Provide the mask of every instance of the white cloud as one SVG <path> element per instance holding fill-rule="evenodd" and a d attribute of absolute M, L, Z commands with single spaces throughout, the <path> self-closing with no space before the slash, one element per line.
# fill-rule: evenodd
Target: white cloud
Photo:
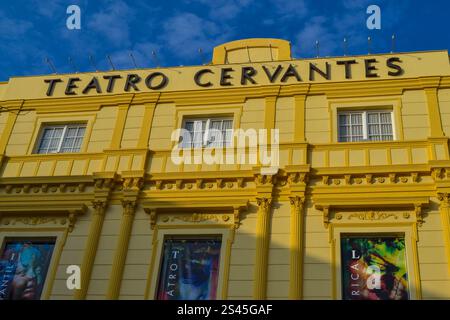
<path fill-rule="evenodd" d="M 209 17 L 212 19 L 223 20 L 227 20 L 235 18 L 238 14 L 242 12 L 251 2 L 251 0 L 185 0 L 186 3 L 198 3 L 209 7 Z"/>
<path fill-rule="evenodd" d="M 216 44 L 224 42 L 229 38 L 231 31 L 220 27 L 215 23 L 200 17 L 194 14 L 184 12 L 167 19 L 163 25 L 164 35 L 161 39 L 165 40 L 165 43 L 175 56 L 191 58 L 198 56 L 198 49 L 201 48 L 206 51 Z"/>
<path fill-rule="evenodd" d="M 128 45 L 130 41 L 130 30 L 129 23 L 134 17 L 135 13 L 133 9 L 128 6 L 125 2 L 120 0 L 118 1 L 109 1 L 105 4 L 104 9 L 86 18 L 88 21 L 88 27 L 95 31 L 117 46 L 121 46 Z"/>
<path fill-rule="evenodd" d="M 308 55 L 316 55 L 317 53 L 315 43 L 319 40 L 319 51 L 321 56 L 325 55 L 329 55 L 333 53 L 337 45 L 336 40 L 336 34 L 331 31 L 328 27 L 329 20 L 323 16 L 315 16 L 306 22 L 303 29 L 297 34 L 296 39 L 296 43 L 294 50 L 295 55 L 299 55 L 303 56 Z"/>
<path fill-rule="evenodd" d="M 54 15 L 58 15 L 60 16 L 66 14 L 66 8 L 71 4 L 75 4 L 77 3 L 73 3 L 67 4 L 67 1 L 61 0 L 43 1 L 41 0 L 31 0 L 31 4 L 35 11 L 36 12 L 41 15 L 47 18 L 51 18 L 56 16 Z"/>
<path fill-rule="evenodd" d="M 348 9 L 357 9 L 366 8 L 370 5 L 372 4 L 376 4 L 374 0 L 343 0 L 343 6 Z"/>
<path fill-rule="evenodd" d="M 33 24 L 30 22 L 25 20 L 10 18 L 5 15 L 1 10 L 0 13 L 0 37 L 3 39 L 19 39 L 23 37 L 29 30 L 33 28 Z"/>
<path fill-rule="evenodd" d="M 308 13 L 308 9 L 305 0 L 271 0 L 275 6 L 277 13 L 281 19 L 292 18 L 297 18 L 297 19 L 305 17 Z"/>

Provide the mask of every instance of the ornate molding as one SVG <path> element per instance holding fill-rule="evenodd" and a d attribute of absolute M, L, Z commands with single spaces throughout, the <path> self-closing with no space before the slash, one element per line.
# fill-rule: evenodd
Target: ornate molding
<path fill-rule="evenodd" d="M 238 178 L 237 179 L 237 185 L 239 188 L 243 188 L 244 186 L 244 182 L 245 184 L 244 178 L 240 177 Z"/>
<path fill-rule="evenodd" d="M 257 187 L 260 186 L 270 186 L 276 183 L 276 176 L 274 175 L 254 174 L 254 180 Z"/>
<path fill-rule="evenodd" d="M 303 172 L 292 172 L 287 174 L 287 182 L 290 184 L 288 185 L 301 184 L 307 183 L 308 179 L 308 177 L 307 173 Z"/>
<path fill-rule="evenodd" d="M 29 216 L 25 217 L 18 217 L 4 218 L 2 222 L 5 225 L 14 225 L 18 223 L 21 223 L 25 225 L 35 226 L 38 225 L 50 223 L 57 224 L 65 225 L 67 221 L 66 218 L 49 217 L 41 216 Z"/>
<path fill-rule="evenodd" d="M 144 209 L 147 214 L 149 214 L 150 220 L 150 226 L 152 230 L 154 230 L 156 225 L 157 219 L 156 209 L 150 209 L 146 208 Z"/>
<path fill-rule="evenodd" d="M 202 222 L 206 221 L 219 222 L 219 218 L 220 214 L 216 214 L 198 213 L 191 213 L 193 214 L 183 215 L 174 215 L 170 217 L 170 221 L 175 221 L 177 220 L 185 222 L 196 223 Z"/>
<path fill-rule="evenodd" d="M 17 184 L 5 184 L 4 187 L 5 193 L 9 194 L 14 193 L 18 194 L 22 193 L 27 194 L 32 193 L 36 194 L 40 192 L 43 193 L 49 193 L 47 192 L 55 193 L 59 191 L 61 193 L 65 193 L 68 191 L 72 193 L 76 191 L 81 192 L 85 192 L 86 182 L 78 183 L 76 182 L 72 183 L 66 182 L 68 183 L 39 183 L 29 182 L 31 183 Z"/>
<path fill-rule="evenodd" d="M 142 177 L 128 177 L 122 179 L 122 190 L 125 191 L 139 191 L 143 186 L 144 185 L 144 181 Z"/>
<path fill-rule="evenodd" d="M 352 213 L 348 215 L 347 219 L 350 220 L 353 218 L 356 218 L 360 220 L 368 220 L 372 221 L 377 220 L 384 220 L 393 217 L 394 219 L 398 219 L 397 215 L 398 214 L 379 211 L 366 211 L 368 212 L 364 212 Z M 336 219 L 340 220 L 339 216 L 336 216 Z"/>
<path fill-rule="evenodd" d="M 114 185 L 114 179 L 112 178 L 100 178 L 95 180 L 94 185 L 95 189 L 112 189 L 112 188 Z"/>
<path fill-rule="evenodd" d="M 371 185 L 378 184 L 419 183 L 421 180 L 421 176 L 426 175 L 426 173 L 422 172 L 388 173 L 344 173 L 340 174 L 334 171 L 331 175 L 327 173 L 315 176 L 317 178 L 321 180 L 322 185 L 329 186 L 337 186 L 344 184 L 348 186 L 357 185 Z M 435 176 L 444 176 L 436 169 L 435 169 L 427 174 Z"/>
<path fill-rule="evenodd" d="M 330 207 L 328 206 L 324 206 L 322 207 L 323 215 L 323 223 L 325 228 L 328 228 L 330 221 Z"/>
<path fill-rule="evenodd" d="M 68 218 L 69 223 L 68 228 L 69 233 L 71 233 L 73 230 L 75 226 L 76 220 L 77 222 L 77 217 L 76 213 L 72 212 L 70 212 Z"/>
<path fill-rule="evenodd" d="M 424 217 L 422 209 L 422 206 L 419 204 L 415 204 L 414 206 L 414 210 L 416 217 L 416 219 L 418 226 L 422 226 L 422 225 L 424 222 Z"/>

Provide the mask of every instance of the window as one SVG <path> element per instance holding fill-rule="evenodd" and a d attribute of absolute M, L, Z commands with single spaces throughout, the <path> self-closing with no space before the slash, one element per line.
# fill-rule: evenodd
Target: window
<path fill-rule="evenodd" d="M 341 235 L 342 295 L 343 300 L 409 300 L 409 291 L 405 241 L 404 236 L 375 235 L 364 236 L 354 235 Z"/>
<path fill-rule="evenodd" d="M 181 140 L 181 148 L 221 147 L 227 146 L 231 144 L 233 133 L 232 125 L 234 121 L 230 118 L 206 118 L 202 119 L 186 119 L 182 128 L 186 130 L 182 133 Z"/>
<path fill-rule="evenodd" d="M 36 300 L 40 299 L 49 267 L 52 255 L 55 245 L 55 238 L 48 239 L 10 239 L 6 238 L 0 257 L 0 300 Z"/>
<path fill-rule="evenodd" d="M 350 112 L 338 112 L 339 136 L 339 141 L 342 142 L 371 141 L 389 141 L 394 139 L 393 129 L 392 111 L 354 111 Z"/>
<path fill-rule="evenodd" d="M 54 153 L 58 153 L 79 152 L 81 147 L 82 142 L 85 132 L 86 128 L 86 124 L 68 124 L 66 125 L 50 125 L 44 127 L 42 133 L 37 150 L 37 153 L 42 154 Z"/>
<path fill-rule="evenodd" d="M 159 282 L 157 294 L 157 299 L 162 300 L 211 300 L 216 299 L 218 283 L 220 258 L 221 240 L 221 236 L 196 237 L 196 238 L 176 236 L 164 239 L 162 255 L 163 254 L 159 278 Z"/>

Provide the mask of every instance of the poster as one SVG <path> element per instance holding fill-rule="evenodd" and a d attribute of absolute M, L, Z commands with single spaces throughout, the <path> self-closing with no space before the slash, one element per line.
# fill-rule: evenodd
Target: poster
<path fill-rule="evenodd" d="M 55 241 L 37 241 L 15 240 L 7 240 L 1 253 L 0 260 L 0 300 L 36 300 L 40 299 L 51 258 L 54 249 Z"/>
<path fill-rule="evenodd" d="M 409 300 L 409 295 L 408 274 L 407 274 L 405 242 L 404 237 L 390 236 L 375 236 L 371 237 L 353 236 L 341 237 L 342 279 L 342 296 L 344 300 Z"/>
<path fill-rule="evenodd" d="M 211 300 L 216 299 L 220 257 L 221 240 L 217 238 L 212 238 L 204 239 L 167 239 L 164 241 L 162 262 L 157 295 L 157 299 L 164 300 Z"/>

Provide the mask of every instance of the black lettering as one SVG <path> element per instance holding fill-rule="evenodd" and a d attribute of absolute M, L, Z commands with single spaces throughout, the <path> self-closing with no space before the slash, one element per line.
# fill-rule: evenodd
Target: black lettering
<path fill-rule="evenodd" d="M 388 68 L 396 70 L 397 71 L 388 71 L 388 75 L 391 76 L 401 76 L 404 72 L 403 68 L 400 66 L 393 63 L 396 62 L 401 63 L 401 62 L 400 58 L 396 57 L 392 57 L 388 59 L 387 60 L 387 66 Z"/>
<path fill-rule="evenodd" d="M 326 63 L 326 72 L 325 72 L 312 63 L 309 64 L 309 79 L 310 81 L 314 81 L 315 80 L 314 73 L 316 72 L 321 75 L 321 76 L 327 80 L 330 80 L 331 72 L 330 65 L 327 61 Z"/>
<path fill-rule="evenodd" d="M 206 82 L 205 83 L 201 82 L 201 78 L 203 75 L 207 73 L 214 74 L 214 72 L 210 69 L 203 69 L 196 72 L 196 74 L 194 76 L 194 81 L 198 86 L 205 87 L 209 87 L 213 85 L 210 81 Z"/>
<path fill-rule="evenodd" d="M 90 90 L 95 89 L 97 93 L 102 93 L 102 91 L 99 83 L 97 77 L 94 76 L 89 83 L 82 92 L 84 94 L 88 94 Z"/>
<path fill-rule="evenodd" d="M 281 79 L 281 82 L 285 82 L 291 77 L 295 77 L 297 81 L 302 81 L 296 69 L 293 65 L 289 65 L 289 66 L 285 73 Z"/>
<path fill-rule="evenodd" d="M 340 61 L 336 61 L 337 65 L 344 65 L 345 67 L 345 77 L 346 79 L 350 79 L 352 78 L 351 65 L 357 63 L 356 60 L 344 60 Z"/>
<path fill-rule="evenodd" d="M 373 59 L 365 59 L 365 74 L 367 78 L 371 78 L 378 77 L 380 76 L 375 72 L 374 74 L 374 71 L 379 70 L 374 66 L 371 64 L 376 63 L 377 63 L 377 60 L 372 58 Z"/>
<path fill-rule="evenodd" d="M 109 93 L 113 92 L 114 88 L 115 80 L 118 79 L 123 78 L 119 75 L 107 75 L 102 77 L 106 80 L 108 80 L 107 91 Z"/>
<path fill-rule="evenodd" d="M 124 91 L 130 91 L 130 87 L 131 87 L 136 91 L 140 91 L 138 87 L 135 85 L 138 83 L 142 80 L 140 76 L 136 74 L 129 74 L 127 77 L 124 89 Z"/>
<path fill-rule="evenodd" d="M 247 83 L 247 81 L 249 81 L 253 84 L 254 84 L 258 83 L 252 78 L 256 75 L 257 71 L 252 67 L 242 67 L 241 81 L 241 85 L 246 85 Z"/>
<path fill-rule="evenodd" d="M 271 74 L 269 69 L 265 66 L 262 66 L 262 67 L 266 74 L 270 82 L 272 83 L 276 80 L 283 69 L 284 68 L 280 65 L 278 65 L 274 73 L 272 74 Z"/>
<path fill-rule="evenodd" d="M 163 88 L 167 85 L 169 80 L 167 76 L 164 74 L 160 72 L 154 72 L 146 77 L 145 82 L 146 86 L 150 89 L 154 90 L 158 90 Z M 159 84 L 153 85 L 152 84 L 154 78 L 156 78 L 157 77 L 161 77 L 161 80 Z"/>
<path fill-rule="evenodd" d="M 233 68 L 222 68 L 221 70 L 220 85 L 223 86 L 230 86 L 233 84 L 228 80 L 234 78 L 228 73 L 234 71 Z"/>
<path fill-rule="evenodd" d="M 60 79 L 45 79 L 44 82 L 49 84 L 48 87 L 46 94 L 47 96 L 51 96 L 53 95 L 56 84 L 57 83 L 62 82 L 62 80 Z"/>
<path fill-rule="evenodd" d="M 69 78 L 66 88 L 65 93 L 67 95 L 76 95 L 76 93 L 72 90 L 79 87 L 74 83 L 80 81 L 81 81 L 81 79 L 77 77 L 78 78 Z"/>

